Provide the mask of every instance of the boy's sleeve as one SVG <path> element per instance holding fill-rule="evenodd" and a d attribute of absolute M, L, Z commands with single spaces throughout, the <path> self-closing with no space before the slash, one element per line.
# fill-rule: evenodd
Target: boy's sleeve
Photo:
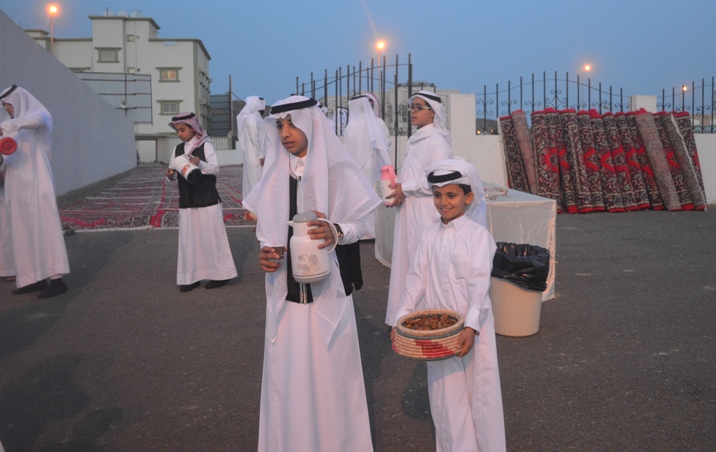
<path fill-rule="evenodd" d="M 496 245 L 491 235 L 486 229 L 481 227 L 472 240 L 473 249 L 471 251 L 473 258 L 471 265 L 471 273 L 468 285 L 468 302 L 469 306 L 467 314 L 465 318 L 465 326 L 472 328 L 479 333 L 486 320 L 490 309 L 489 290 L 494 254 L 496 250 Z"/>
<path fill-rule="evenodd" d="M 444 139 L 439 140 L 431 140 L 430 148 L 426 154 L 422 163 L 423 168 L 426 168 L 435 161 L 451 158 L 452 154 L 450 147 Z M 401 182 L 402 184 L 401 188 L 405 196 L 433 197 L 433 194 L 425 176 L 423 176 L 416 180 Z"/>
<path fill-rule="evenodd" d="M 19 118 L 10 119 L 5 121 L 0 124 L 0 128 L 5 132 L 10 134 L 15 133 L 23 129 L 36 129 L 48 123 L 48 119 L 45 113 L 35 113 L 37 114 L 32 114 Z"/>
<path fill-rule="evenodd" d="M 432 228 L 425 231 L 421 236 L 415 258 L 411 264 L 406 279 L 406 289 L 401 301 L 400 307 L 396 314 L 396 320 L 406 315 L 413 312 L 417 309 L 417 303 L 426 294 L 426 286 L 428 279 L 428 257 L 427 248 L 430 242 L 429 239 Z"/>
<path fill-rule="evenodd" d="M 218 161 L 213 145 L 209 142 L 204 143 L 204 154 L 206 161 L 199 161 L 199 167 L 203 174 L 219 174 L 219 168 Z"/>

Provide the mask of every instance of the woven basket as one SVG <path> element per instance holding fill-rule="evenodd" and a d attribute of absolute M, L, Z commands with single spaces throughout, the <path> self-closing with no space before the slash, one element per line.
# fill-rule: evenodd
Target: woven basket
<path fill-rule="evenodd" d="M 393 342 L 393 350 L 400 355 L 414 360 L 429 361 L 441 360 L 453 357 L 459 353 L 458 340 L 464 325 L 464 319 L 458 312 L 442 309 L 432 309 L 413 312 L 403 317 L 398 320 Z M 426 316 L 439 315 L 446 314 L 453 318 L 458 319 L 456 323 L 449 327 L 436 330 L 418 330 L 410 329 L 404 326 L 405 320 Z"/>

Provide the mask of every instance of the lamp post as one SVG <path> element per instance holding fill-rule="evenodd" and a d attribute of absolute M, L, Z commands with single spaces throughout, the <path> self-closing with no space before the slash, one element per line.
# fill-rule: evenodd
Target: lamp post
<path fill-rule="evenodd" d="M 380 64 L 380 55 L 382 51 L 383 53 L 386 47 L 386 42 L 382 39 L 377 41 L 375 45 L 379 64 Z"/>
<path fill-rule="evenodd" d="M 687 86 L 686 85 L 682 85 L 682 103 L 681 110 L 682 112 L 685 111 L 685 94 L 687 90 Z"/>
<path fill-rule="evenodd" d="M 384 106 L 385 102 L 384 95 L 384 79 L 385 75 L 384 73 L 384 69 L 381 62 L 381 51 L 384 54 L 387 45 L 385 40 L 379 38 L 375 45 L 377 55 L 379 72 L 379 87 L 380 97 L 379 101 L 382 109 L 383 109 L 382 116 L 384 116 Z"/>
<path fill-rule="evenodd" d="M 51 52 L 54 56 L 54 18 L 59 12 L 59 6 L 56 4 L 48 4 L 47 11 L 50 17 L 50 28 L 51 48 Z"/>
<path fill-rule="evenodd" d="M 581 97 L 583 102 L 585 102 L 586 107 L 587 111 L 589 108 L 589 104 L 586 100 L 584 96 L 584 86 L 585 82 L 583 79 L 584 75 L 589 73 L 593 67 L 589 64 L 585 64 L 582 68 L 583 74 L 582 73 L 581 90 Z"/>
<path fill-rule="evenodd" d="M 381 58 L 380 56 L 382 51 L 384 55 L 384 52 L 386 47 L 386 43 L 384 40 L 380 39 L 376 42 L 375 46 L 377 57 L 377 63 L 379 70 L 379 74 L 381 74 L 381 69 L 382 67 L 381 62 Z M 382 76 L 378 78 L 382 81 Z"/>

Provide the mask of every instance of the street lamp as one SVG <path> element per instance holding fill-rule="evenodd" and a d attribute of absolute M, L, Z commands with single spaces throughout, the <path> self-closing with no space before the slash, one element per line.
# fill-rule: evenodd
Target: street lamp
<path fill-rule="evenodd" d="M 384 53 L 387 45 L 385 40 L 380 39 L 376 42 L 375 46 L 377 54 L 377 60 L 379 76 L 379 84 L 380 82 L 379 90 L 382 94 L 384 90 L 383 82 L 385 75 L 382 70 L 383 66 L 382 65 L 380 56 L 382 51 L 384 55 Z M 386 99 L 382 98 L 380 100 L 381 105 L 383 105 L 385 100 Z"/>
<path fill-rule="evenodd" d="M 589 104 L 586 100 L 584 96 L 584 80 L 582 80 L 581 85 L 581 93 L 582 101 L 586 101 L 585 105 L 587 106 L 587 110 L 589 108 Z M 582 76 L 583 78 L 585 73 L 586 74 L 587 74 L 591 71 L 592 67 L 590 64 L 585 64 L 582 68 L 582 69 L 584 73 Z"/>
<path fill-rule="evenodd" d="M 375 45 L 377 54 L 378 62 L 379 66 L 380 64 L 380 55 L 382 51 L 384 53 L 386 46 L 386 42 L 382 39 L 377 41 Z"/>
<path fill-rule="evenodd" d="M 53 27 L 54 18 L 59 12 L 59 6 L 53 3 L 48 5 L 47 10 L 50 17 L 50 26 L 51 48 L 51 52 L 54 56 L 54 25 Z"/>

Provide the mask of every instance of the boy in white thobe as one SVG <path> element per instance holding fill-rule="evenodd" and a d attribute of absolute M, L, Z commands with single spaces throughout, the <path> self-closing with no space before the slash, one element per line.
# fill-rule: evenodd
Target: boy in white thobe
<path fill-rule="evenodd" d="M 409 270 L 420 235 L 437 217 L 432 205 L 432 194 L 425 180 L 425 169 L 431 164 L 439 160 L 451 158 L 450 134 L 446 125 L 446 113 L 440 97 L 429 91 L 419 91 L 410 98 L 411 124 L 419 129 L 408 140 L 405 151 L 405 156 L 402 166 L 398 171 L 398 181 L 395 192 L 388 197 L 393 197 L 393 206 L 398 209 L 395 216 L 390 282 L 385 323 L 393 326 L 397 319 L 396 313 L 405 289 L 405 278 Z"/>
<path fill-rule="evenodd" d="M 9 136 L 17 140 L 17 151 L 3 159 L 6 165 L 5 184 L 5 201 L 10 223 L 10 244 L 12 251 L 17 289 L 13 290 L 13 294 L 22 294 L 38 292 L 37 297 L 41 299 L 52 297 L 65 293 L 68 289 L 62 277 L 70 273 L 70 268 L 56 200 L 51 163 L 52 131 L 52 116 L 42 103 L 26 90 L 14 85 L 0 92 L 0 101 L 11 119 L 0 122 L 0 137 Z"/>
<path fill-rule="evenodd" d="M 344 131 L 345 144 L 349 152 L 361 169 L 369 183 L 375 187 L 380 177 L 380 168 L 391 163 L 388 153 L 389 147 L 389 139 L 385 136 L 382 126 L 382 122 L 375 116 L 368 97 L 364 94 L 352 98 L 349 102 L 349 122 Z M 373 212 L 366 220 L 368 230 L 362 239 L 375 239 L 375 218 Z"/>
<path fill-rule="evenodd" d="M 243 154 L 243 178 L 242 193 L 244 198 L 258 182 L 262 175 L 264 162 L 266 154 L 267 138 L 262 115 L 265 108 L 265 100 L 257 96 L 249 96 L 246 100 L 246 104 L 237 117 L 237 126 L 238 146 Z"/>
<path fill-rule="evenodd" d="M 183 176 L 177 177 L 177 172 L 172 162 L 166 172 L 167 181 L 177 179 L 179 191 L 179 227 L 177 283 L 181 292 L 188 292 L 199 286 L 201 280 L 209 279 L 204 288 L 215 289 L 223 286 L 237 274 L 223 219 L 221 198 L 216 188 L 216 175 L 219 171 L 218 159 L 210 139 L 201 126 L 195 114 L 190 112 L 184 112 L 172 118 L 170 125 L 182 142 L 175 147 L 172 159 L 178 159 L 184 165 L 189 162 L 198 168 L 200 174 L 190 182 Z"/>
<path fill-rule="evenodd" d="M 292 233 L 287 222 L 297 213 L 311 211 L 321 218 L 327 218 L 339 228 L 336 238 L 322 221 L 308 222 L 308 233 L 321 249 L 336 240 L 340 246 L 355 243 L 365 232 L 365 217 L 380 204 L 380 200 L 317 106 L 317 100 L 299 96 L 292 96 L 273 105 L 268 120 L 270 131 L 264 176 L 244 200 L 244 206 L 258 216 L 256 234 L 260 244 L 259 264 L 266 273 L 265 287 L 267 299 L 266 326 L 261 397 L 258 450 L 262 452 L 315 451 L 368 452 L 373 450 L 353 300 L 342 277 L 343 265 L 334 253 L 330 254 L 330 275 L 324 280 L 311 283 L 300 283 L 293 277 L 291 248 L 287 249 L 283 259 L 273 250 L 289 246 Z"/>
<path fill-rule="evenodd" d="M 422 235 L 406 281 L 406 289 L 397 315 L 398 319 L 418 309 L 446 309 L 458 312 L 464 317 L 465 327 L 459 339 L 460 351 L 458 356 L 444 360 L 428 362 L 428 384 L 431 412 L 435 426 L 437 451 L 504 451 L 506 447 L 501 392 L 495 340 L 494 321 L 489 294 L 490 277 L 496 245 L 488 230 L 475 220 L 484 214 L 484 192 L 476 169 L 466 161 L 447 159 L 435 163 L 426 170 L 428 182 L 432 187 L 435 206 L 441 216 Z"/>

